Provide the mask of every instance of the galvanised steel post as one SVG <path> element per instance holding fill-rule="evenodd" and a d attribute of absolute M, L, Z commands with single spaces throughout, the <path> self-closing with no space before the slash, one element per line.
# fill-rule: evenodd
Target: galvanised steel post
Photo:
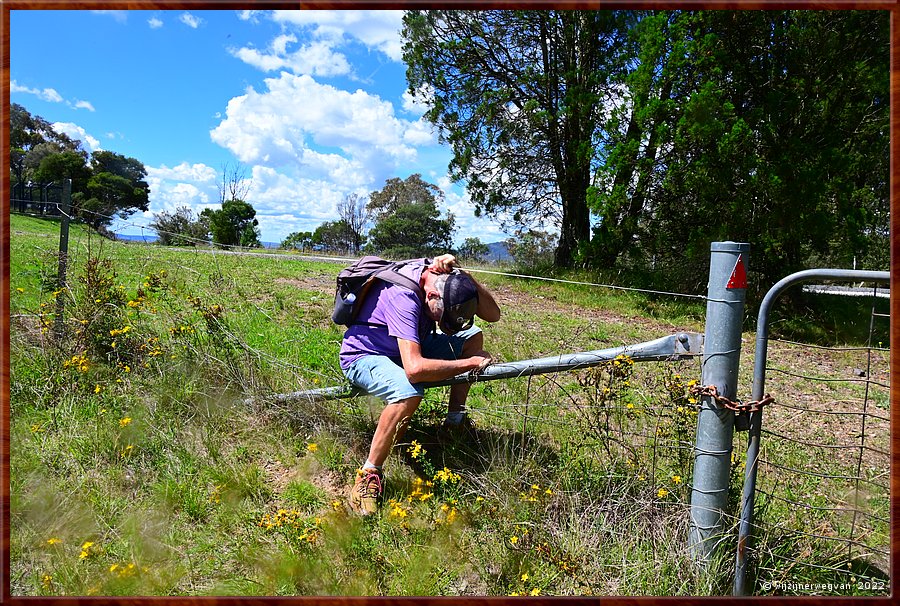
<path fill-rule="evenodd" d="M 701 380 L 703 386 L 715 385 L 720 395 L 735 401 L 739 365 L 744 306 L 747 283 L 746 274 L 750 246 L 746 243 L 713 242 L 711 249 L 703 361 Z M 708 396 L 702 396 L 694 452 L 694 467 L 690 511 L 689 546 L 695 560 L 708 562 L 724 536 L 725 526 L 724 509 L 727 501 L 734 427 L 734 412 L 721 406 L 717 401 Z"/>

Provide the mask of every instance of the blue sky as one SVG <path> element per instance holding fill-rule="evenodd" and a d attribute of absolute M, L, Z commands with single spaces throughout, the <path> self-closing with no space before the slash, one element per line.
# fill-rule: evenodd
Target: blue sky
<path fill-rule="evenodd" d="M 473 236 L 489 243 L 506 238 L 495 223 L 474 216 L 463 184 L 452 184 L 446 174 L 450 154 L 407 93 L 400 35 L 401 11 L 58 11 L 14 10 L 10 12 L 10 99 L 54 124 L 54 128 L 82 141 L 85 150 L 105 149 L 136 158 L 145 164 L 151 189 L 150 211 L 112 225 L 121 234 L 139 234 L 155 213 L 187 205 L 196 211 L 216 206 L 223 164 L 242 163 L 252 174 L 252 188 L 247 198 L 257 211 L 263 241 L 277 242 L 293 231 L 310 231 L 323 222 L 337 219 L 335 206 L 346 194 L 366 195 L 383 187 L 386 179 L 418 173 L 445 191 L 444 207 L 457 217 L 456 243 Z"/>

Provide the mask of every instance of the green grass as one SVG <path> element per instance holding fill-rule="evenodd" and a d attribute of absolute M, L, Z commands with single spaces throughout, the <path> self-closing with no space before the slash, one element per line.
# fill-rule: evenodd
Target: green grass
<path fill-rule="evenodd" d="M 105 241 L 76 224 L 71 227 L 68 290 L 57 292 L 57 223 L 13 215 L 11 260 L 10 545 L 12 595 L 717 595 L 729 593 L 733 550 L 705 567 L 696 566 L 686 548 L 694 418 L 684 383 L 700 376 L 696 362 L 638 364 L 474 385 L 469 403 L 479 427 L 479 442 L 438 442 L 436 432 L 445 410 L 447 388 L 431 389 L 388 462 L 384 507 L 369 520 L 348 515 L 343 499 L 357 465 L 364 460 L 381 404 L 367 399 L 272 404 L 267 395 L 342 384 L 336 360 L 342 332 L 330 322 L 333 279 L 342 265 Z M 694 301 L 484 274 L 477 277 L 507 300 L 502 321 L 485 327 L 487 347 L 507 361 L 647 341 L 675 330 L 702 330 L 703 306 Z M 760 542 L 761 552 L 794 554 L 806 547 L 773 527 Z M 802 525 L 810 520 L 774 502 L 763 507 L 764 521 Z M 53 337 L 59 297 L 65 301 L 64 338 Z M 836 557 L 827 548 L 811 542 L 811 561 Z M 730 504 L 735 511 L 741 480 L 737 456 Z M 882 494 L 864 496 L 879 513 L 888 507 Z M 787 488 L 813 500 L 808 486 L 793 482 Z M 804 456 L 802 449 L 779 453 L 788 463 Z M 595 281 L 575 272 L 568 279 Z"/>

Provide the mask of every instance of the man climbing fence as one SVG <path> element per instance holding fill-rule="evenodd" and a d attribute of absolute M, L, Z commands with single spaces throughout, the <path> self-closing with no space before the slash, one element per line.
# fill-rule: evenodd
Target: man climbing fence
<path fill-rule="evenodd" d="M 469 274 L 459 269 L 454 255 L 446 254 L 432 259 L 420 259 L 392 264 L 374 272 L 361 282 L 368 285 L 357 292 L 342 292 L 340 276 L 334 319 L 349 326 L 343 338 L 340 354 L 340 367 L 352 384 L 386 402 L 378 421 L 367 459 L 358 471 L 349 498 L 351 510 L 363 515 L 375 513 L 382 492 L 383 476 L 382 467 L 393 445 L 401 438 L 412 415 L 420 404 L 424 394 L 423 382 L 438 381 L 468 372 L 480 372 L 492 362 L 492 357 L 483 347 L 483 333 L 474 323 L 474 315 L 490 323 L 499 320 L 501 312 L 493 296 Z M 444 430 L 464 429 L 472 425 L 464 410 L 470 384 L 460 383 L 451 386 Z"/>

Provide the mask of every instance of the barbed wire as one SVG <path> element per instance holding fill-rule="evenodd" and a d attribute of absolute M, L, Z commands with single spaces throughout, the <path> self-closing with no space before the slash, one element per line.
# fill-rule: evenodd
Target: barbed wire
<path fill-rule="evenodd" d="M 832 513 L 846 513 L 854 511 L 883 523 L 889 524 L 890 520 L 888 517 L 880 516 L 874 513 L 854 507 L 827 507 L 812 505 L 799 501 L 793 500 L 759 488 L 757 488 L 757 493 L 764 495 L 771 499 L 781 501 L 794 506 L 814 511 L 820 511 Z"/>

